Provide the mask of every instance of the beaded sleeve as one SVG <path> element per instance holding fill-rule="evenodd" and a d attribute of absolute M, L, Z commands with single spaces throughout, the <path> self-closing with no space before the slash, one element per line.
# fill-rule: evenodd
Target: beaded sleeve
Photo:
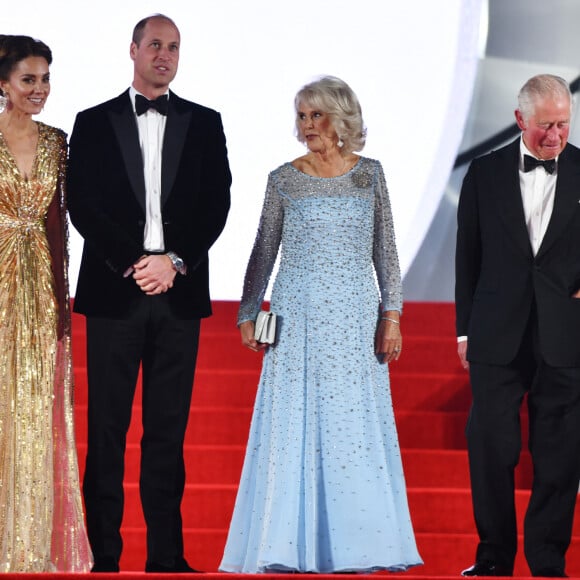
<path fill-rule="evenodd" d="M 402 311 L 402 289 L 400 269 L 395 237 L 395 232 L 389 196 L 385 177 L 381 164 L 376 160 L 376 171 L 374 180 L 375 194 L 374 236 L 373 249 L 373 260 L 381 297 L 381 311 L 393 310 Z"/>
<path fill-rule="evenodd" d="M 277 258 L 282 232 L 284 213 L 282 199 L 278 191 L 274 171 L 269 176 L 257 233 L 246 271 L 241 302 L 238 314 L 238 325 L 246 321 L 255 319 L 259 311 Z"/>

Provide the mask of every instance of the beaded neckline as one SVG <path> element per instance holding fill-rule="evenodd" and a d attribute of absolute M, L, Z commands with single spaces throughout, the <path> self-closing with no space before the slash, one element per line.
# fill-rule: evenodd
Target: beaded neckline
<path fill-rule="evenodd" d="M 309 178 L 323 180 L 338 179 L 346 177 L 356 169 L 364 158 L 360 155 L 357 161 L 349 170 L 342 174 L 337 176 L 327 177 L 314 176 L 306 173 L 302 171 L 297 168 L 290 162 L 287 163 L 292 169 L 301 175 Z"/>

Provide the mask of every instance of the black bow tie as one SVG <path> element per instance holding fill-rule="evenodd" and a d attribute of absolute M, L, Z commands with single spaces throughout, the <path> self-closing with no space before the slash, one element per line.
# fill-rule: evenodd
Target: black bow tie
<path fill-rule="evenodd" d="M 534 169 L 539 166 L 543 166 L 547 173 L 552 174 L 554 173 L 556 167 L 556 163 L 555 159 L 545 160 L 540 160 L 533 157 L 529 155 L 524 155 L 524 172 L 528 172 Z"/>
<path fill-rule="evenodd" d="M 135 109 L 138 116 L 143 115 L 146 111 L 152 108 L 156 110 L 163 115 L 167 115 L 168 107 L 168 95 L 164 94 L 153 100 L 148 99 L 142 95 L 136 93 L 135 98 Z"/>

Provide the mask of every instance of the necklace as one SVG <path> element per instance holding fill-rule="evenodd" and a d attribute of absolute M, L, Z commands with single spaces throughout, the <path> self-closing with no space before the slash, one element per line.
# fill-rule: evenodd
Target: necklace
<path fill-rule="evenodd" d="M 325 178 L 338 177 L 343 175 L 349 170 L 349 159 L 342 157 L 342 162 L 341 166 L 337 171 L 333 165 L 331 165 L 325 169 L 320 168 L 320 167 L 317 163 L 311 162 L 311 166 L 316 177 L 327 177 Z"/>

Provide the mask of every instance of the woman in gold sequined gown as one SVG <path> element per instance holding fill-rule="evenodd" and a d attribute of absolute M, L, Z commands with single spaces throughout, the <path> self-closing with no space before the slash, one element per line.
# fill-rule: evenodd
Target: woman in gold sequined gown
<path fill-rule="evenodd" d="M 44 43 L 28 37 L 0 35 L 0 572 L 89 571 L 91 556 L 84 526 L 74 435 L 70 322 L 68 298 L 66 209 L 63 185 L 67 151 L 66 136 L 62 131 L 34 121 L 31 117 L 42 110 L 50 89 L 49 68 L 52 58 L 50 50 Z"/>

